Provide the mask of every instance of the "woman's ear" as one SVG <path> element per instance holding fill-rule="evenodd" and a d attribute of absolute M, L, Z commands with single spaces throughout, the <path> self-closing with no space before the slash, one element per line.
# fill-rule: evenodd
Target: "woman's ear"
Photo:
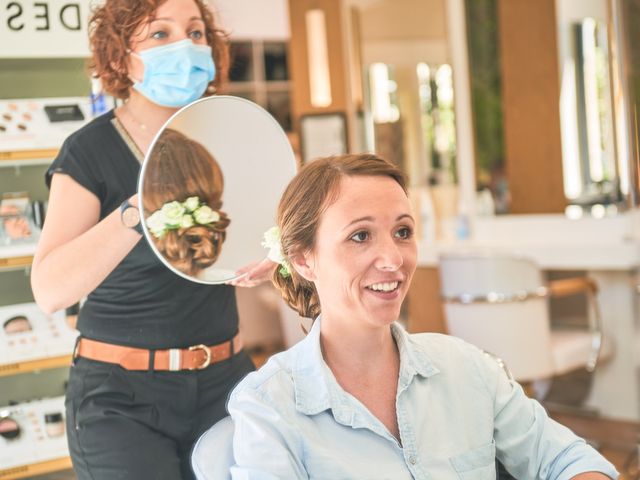
<path fill-rule="evenodd" d="M 311 253 L 296 253 L 290 256 L 292 266 L 298 274 L 308 281 L 313 282 L 316 278 L 314 270 L 314 264 L 313 257 Z"/>

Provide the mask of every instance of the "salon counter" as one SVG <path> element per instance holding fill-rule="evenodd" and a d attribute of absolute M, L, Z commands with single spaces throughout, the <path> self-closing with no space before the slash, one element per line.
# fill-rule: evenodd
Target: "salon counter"
<path fill-rule="evenodd" d="M 475 219 L 471 227 L 474 236 L 466 240 L 450 240 L 431 242 L 419 241 L 418 264 L 422 267 L 433 267 L 437 266 L 439 256 L 448 252 L 469 252 L 474 253 L 507 252 L 528 257 L 537 262 L 541 268 L 549 270 L 632 270 L 640 266 L 640 216 L 637 211 L 621 215 L 599 219 L 589 218 L 571 220 L 561 215 L 516 215 Z"/>
<path fill-rule="evenodd" d="M 409 295 L 409 328 L 413 331 L 447 331 L 441 300 L 439 296 L 438 257 L 449 252 L 465 252 L 474 253 L 507 252 L 532 258 L 543 270 L 573 270 L 584 271 L 597 282 L 599 289 L 598 298 L 600 306 L 604 333 L 614 341 L 615 354 L 597 369 L 592 393 L 586 404 L 611 417 L 640 421 L 640 353 L 636 347 L 640 342 L 640 319 L 636 319 L 638 310 L 638 268 L 640 264 L 640 212 L 632 211 L 616 216 L 599 219 L 589 218 L 571 220 L 561 215 L 521 215 L 477 219 L 471 223 L 472 238 L 460 241 L 419 242 L 417 271 Z"/>

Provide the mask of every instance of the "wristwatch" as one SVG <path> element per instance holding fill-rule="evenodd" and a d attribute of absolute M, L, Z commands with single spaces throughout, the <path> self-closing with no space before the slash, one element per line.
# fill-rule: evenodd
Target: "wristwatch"
<path fill-rule="evenodd" d="M 142 235 L 143 233 L 142 226 L 140 220 L 140 215 L 137 207 L 131 204 L 128 199 L 125 199 L 120 206 L 121 220 L 124 226 L 134 229 L 138 233 Z"/>

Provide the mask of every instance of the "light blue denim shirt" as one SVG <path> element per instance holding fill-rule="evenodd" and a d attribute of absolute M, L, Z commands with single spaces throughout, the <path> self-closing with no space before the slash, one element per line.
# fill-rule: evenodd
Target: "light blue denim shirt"
<path fill-rule="evenodd" d="M 396 323 L 391 328 L 400 353 L 400 369 L 396 400 L 400 442 L 354 397 L 342 389 L 323 359 L 320 346 L 320 322 L 319 318 L 306 338 L 290 349 L 271 358 L 264 367 L 246 377 L 231 394 L 228 407 L 235 424 L 233 479 L 429 479 L 436 480 L 459 479 L 496 479 L 495 462 L 496 456 L 517 479 L 568 479 L 581 472 L 597 471 L 617 479 L 616 469 L 582 440 L 566 428 L 548 418 L 540 404 L 527 398 L 518 384 L 510 380 L 497 363 L 478 349 L 456 338 L 437 334 L 408 334 Z"/>

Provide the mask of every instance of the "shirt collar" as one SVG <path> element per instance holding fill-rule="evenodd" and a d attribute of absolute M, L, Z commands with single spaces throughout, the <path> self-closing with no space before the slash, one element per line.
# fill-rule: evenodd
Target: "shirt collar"
<path fill-rule="evenodd" d="M 400 378 L 410 380 L 417 375 L 427 378 L 440 372 L 424 350 L 424 346 L 420 345 L 399 323 L 396 322 L 391 325 L 391 330 L 400 354 Z"/>
<path fill-rule="evenodd" d="M 321 317 L 319 316 L 314 322 L 306 338 L 296 345 L 293 360 L 292 375 L 295 393 L 296 409 L 305 415 L 314 415 L 328 409 L 332 409 L 335 417 L 342 423 L 353 423 L 352 415 L 345 407 L 349 403 L 344 392 L 323 359 L 320 342 L 320 333 Z M 399 391 L 407 387 L 416 375 L 427 378 L 440 372 L 425 353 L 424 348 L 415 341 L 398 323 L 394 323 L 391 327 L 400 355 L 400 375 L 398 387 Z"/>

